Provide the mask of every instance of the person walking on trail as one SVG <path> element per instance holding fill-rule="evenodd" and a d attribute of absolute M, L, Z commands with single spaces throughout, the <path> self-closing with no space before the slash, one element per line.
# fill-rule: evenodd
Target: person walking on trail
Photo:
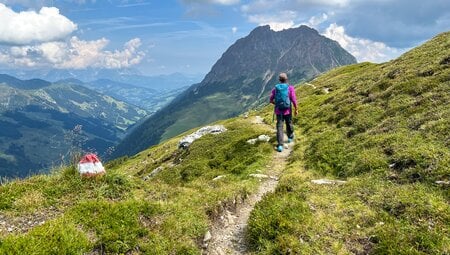
<path fill-rule="evenodd" d="M 277 151 L 282 153 L 284 141 L 283 126 L 283 122 L 287 123 L 286 124 L 286 128 L 288 139 L 288 143 L 290 143 L 294 137 L 294 132 L 292 120 L 292 105 L 295 109 L 295 115 L 298 115 L 297 103 L 294 86 L 288 84 L 288 77 L 286 73 L 279 73 L 279 83 L 272 90 L 270 98 L 270 102 L 275 105 L 274 111 L 277 118 Z"/>

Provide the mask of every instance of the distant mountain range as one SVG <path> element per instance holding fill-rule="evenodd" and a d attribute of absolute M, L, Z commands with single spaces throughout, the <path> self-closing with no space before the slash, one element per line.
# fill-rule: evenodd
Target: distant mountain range
<path fill-rule="evenodd" d="M 102 79 L 84 83 L 82 81 L 75 79 L 67 79 L 59 81 L 64 83 L 81 85 L 96 91 L 131 104 L 138 106 L 146 110 L 150 116 L 166 105 L 178 95 L 188 88 L 188 86 L 175 88 L 171 90 L 167 89 L 160 89 L 158 90 L 147 87 L 133 85 L 108 79 Z"/>
<path fill-rule="evenodd" d="M 114 156 L 131 155 L 159 142 L 195 127 L 218 120 L 235 116 L 251 108 L 268 101 L 268 94 L 277 80 L 278 72 L 287 72 L 292 83 L 311 79 L 321 73 L 339 66 L 356 63 L 356 59 L 336 42 L 321 35 L 315 30 L 305 26 L 276 32 L 271 30 L 269 26 L 263 26 L 255 29 L 246 37 L 239 40 L 230 47 L 215 64 L 202 82 L 192 86 L 163 109 L 152 116 L 125 138 L 119 145 Z"/>
<path fill-rule="evenodd" d="M 46 171 L 51 165 L 61 162 L 61 157 L 69 151 L 72 141 L 67 141 L 67 137 L 75 127 L 82 127 L 83 150 L 96 150 L 101 156 L 108 148 L 117 144 L 125 135 L 129 128 L 166 105 L 190 85 L 200 80 L 200 76 L 179 74 L 152 76 L 145 76 L 133 69 L 110 70 L 104 69 L 68 70 L 8 70 L 8 73 L 16 75 L 22 79 L 0 73 L 0 176 L 15 177 L 23 177 L 41 171 Z"/>
<path fill-rule="evenodd" d="M 78 143 L 85 149 L 95 150 L 102 155 L 109 147 L 114 146 L 125 134 L 127 129 L 149 114 L 146 110 L 82 86 L 73 82 L 69 83 L 63 81 L 52 83 L 39 79 L 23 80 L 7 75 L 0 75 L 0 176 L 14 176 L 21 177 L 34 173 L 40 169 L 47 169 L 54 164 L 58 164 L 74 143 Z M 78 129 L 75 137 L 69 138 L 74 127 Z"/>
<path fill-rule="evenodd" d="M 137 70 L 132 68 L 124 69 L 102 69 L 86 68 L 88 69 L 74 70 L 55 69 L 19 70 L 0 70 L 0 73 L 8 73 L 15 77 L 25 80 L 37 78 L 52 82 L 56 82 L 61 80 L 76 79 L 85 83 L 94 82 L 97 80 L 108 80 L 140 87 L 143 87 L 159 91 L 171 91 L 197 83 L 203 78 L 204 74 L 186 74 L 176 73 L 164 75 L 149 76 L 143 75 Z"/>

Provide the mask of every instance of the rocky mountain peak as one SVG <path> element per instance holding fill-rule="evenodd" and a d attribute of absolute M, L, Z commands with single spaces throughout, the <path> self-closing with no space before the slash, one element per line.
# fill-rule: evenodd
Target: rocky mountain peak
<path fill-rule="evenodd" d="M 256 28 L 246 37 L 239 40 L 228 49 L 216 63 L 210 72 L 201 83 L 212 83 L 239 77 L 266 78 L 268 69 L 271 74 L 279 72 L 289 72 L 292 82 L 297 82 L 308 77 L 312 77 L 322 72 L 338 66 L 356 63 L 356 59 L 350 54 L 342 48 L 336 42 L 321 35 L 315 30 L 303 25 L 299 27 L 278 31 L 271 30 L 269 26 L 261 26 Z"/>

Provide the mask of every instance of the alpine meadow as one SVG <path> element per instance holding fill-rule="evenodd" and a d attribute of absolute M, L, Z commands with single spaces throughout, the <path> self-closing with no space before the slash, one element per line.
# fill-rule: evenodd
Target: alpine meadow
<path fill-rule="evenodd" d="M 117 158 L 105 163 L 106 175 L 82 179 L 75 164 L 59 168 L 48 174 L 35 175 L 21 180 L 5 180 L 0 187 L 0 254 L 450 254 L 450 32 L 444 32 L 393 60 L 379 64 L 366 62 L 343 66 L 339 63 L 326 66 L 327 72 L 298 78 L 296 93 L 299 104 L 299 113 L 294 119 L 295 137 L 284 155 L 274 150 L 276 142 L 273 118 L 273 106 L 265 102 L 248 108 L 246 112 L 228 119 L 218 118 L 208 125 L 224 126 L 223 132 L 202 135 L 187 146 L 180 146 L 180 140 L 198 130 L 194 128 L 143 150 L 134 155 Z M 237 226 L 243 207 L 250 210 L 244 230 L 235 236 L 244 240 L 230 240 L 239 245 L 228 250 L 215 249 L 213 240 L 228 241 L 217 233 L 228 225 Z M 262 192 L 260 186 L 273 187 L 273 191 Z M 355 63 L 354 58 L 348 57 L 344 64 Z M 259 87 L 257 94 L 271 90 Z M 250 206 L 252 199 L 257 204 Z M 279 163 L 277 170 L 274 161 Z"/>

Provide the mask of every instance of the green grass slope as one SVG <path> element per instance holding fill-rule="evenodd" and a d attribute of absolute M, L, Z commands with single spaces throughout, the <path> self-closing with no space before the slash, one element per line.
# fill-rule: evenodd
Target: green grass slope
<path fill-rule="evenodd" d="M 260 254 L 450 254 L 450 196 L 448 184 L 440 184 L 435 181 L 450 181 L 450 32 L 439 35 L 430 41 L 395 60 L 382 64 L 363 63 L 336 69 L 312 81 L 310 85 L 300 86 L 297 91 L 300 103 L 300 116 L 295 120 L 299 129 L 295 151 L 275 193 L 266 197 L 251 214 L 248 236 L 254 251 Z M 345 185 L 315 185 L 310 180 L 322 178 L 348 180 Z"/>
<path fill-rule="evenodd" d="M 253 126 L 248 119 L 233 119 L 222 122 L 229 131 L 216 135 L 207 135 L 195 141 L 188 150 L 178 149 L 178 137 L 142 152 L 131 158 L 121 158 L 106 165 L 107 175 L 94 179 L 82 179 L 73 168 L 66 168 L 49 175 L 39 175 L 27 179 L 10 182 L 0 186 L 0 254 L 200 254 L 203 237 L 214 220 L 224 210 L 257 189 L 259 181 L 248 175 L 264 169 L 273 152 L 271 143 L 249 144 L 245 142 L 262 134 L 271 134 L 266 125 Z M 155 177 L 147 178 L 152 171 L 158 168 L 163 169 Z M 226 175 L 219 180 L 212 180 L 219 175 Z"/>

